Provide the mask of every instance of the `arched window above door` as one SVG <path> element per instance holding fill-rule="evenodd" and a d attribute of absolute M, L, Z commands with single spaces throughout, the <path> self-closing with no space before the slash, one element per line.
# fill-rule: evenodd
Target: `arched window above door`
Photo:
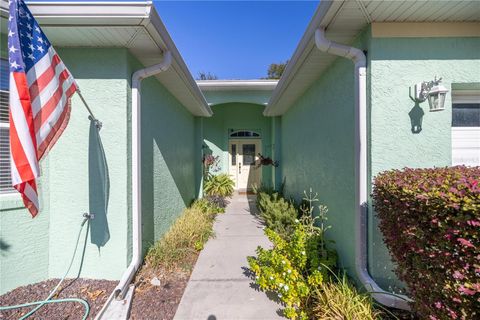
<path fill-rule="evenodd" d="M 254 131 L 244 130 L 234 130 L 236 131 L 231 131 L 230 136 L 232 138 L 255 138 L 260 137 L 260 134 Z"/>

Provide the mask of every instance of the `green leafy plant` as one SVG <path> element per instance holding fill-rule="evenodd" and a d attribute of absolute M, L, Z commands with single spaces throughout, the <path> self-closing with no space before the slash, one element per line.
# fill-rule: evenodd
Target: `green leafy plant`
<path fill-rule="evenodd" d="M 326 231 L 332 227 L 327 224 L 328 216 L 327 218 L 328 208 L 324 205 L 315 205 L 319 201 L 317 192 L 315 195 L 310 187 L 309 193 L 304 191 L 303 203 L 300 207 L 300 211 L 302 212 L 302 219 L 304 220 L 304 224 L 308 226 L 315 226 L 311 232 L 317 236 L 311 240 L 309 244 L 310 246 L 314 246 L 316 251 L 320 253 L 319 257 L 328 268 L 329 268 L 335 265 L 337 258 L 336 253 L 327 249 L 327 243 L 335 243 L 331 240 L 326 240 L 325 235 Z M 318 215 L 314 218 L 314 209 L 318 207 Z"/>
<path fill-rule="evenodd" d="M 328 269 L 336 267 L 337 256 L 335 251 L 328 250 L 323 239 L 327 227 L 321 228 L 315 225 L 319 218 L 305 215 L 298 219 L 294 219 L 292 225 L 280 228 L 279 232 L 267 227 L 264 232 L 273 244 L 273 249 L 256 248 L 257 257 L 248 257 L 249 267 L 256 274 L 255 281 L 262 290 L 275 292 L 285 306 L 284 312 L 285 316 L 291 319 L 307 319 L 309 315 L 309 302 L 312 292 L 312 288 L 320 285 L 328 277 Z M 267 209 L 273 199 L 278 201 L 278 195 L 274 194 L 269 198 L 264 199 Z M 292 204 L 287 202 L 283 200 L 274 202 L 288 203 L 287 210 L 293 209 L 296 215 L 297 213 Z M 288 234 L 283 233 L 290 229 Z M 269 217 L 274 219 L 274 214 Z M 272 226 L 278 226 L 274 222 Z"/>
<path fill-rule="evenodd" d="M 257 206 L 259 210 L 260 216 L 267 228 L 272 230 L 279 234 L 285 239 L 293 232 L 296 219 L 297 219 L 298 213 L 293 204 L 282 197 L 277 193 L 270 194 L 268 193 L 262 192 L 257 195 Z"/>
<path fill-rule="evenodd" d="M 370 294 L 366 293 L 359 293 L 352 284 L 350 284 L 345 273 L 340 276 L 335 276 L 335 281 L 325 282 L 314 288 L 314 299 L 312 311 L 313 318 L 320 320 L 334 320 L 338 319 L 351 320 L 381 320 L 382 313 L 374 308 L 374 303 Z"/>
<path fill-rule="evenodd" d="M 210 212 L 216 214 L 225 212 L 225 208 L 223 207 L 218 206 L 217 203 L 207 198 L 203 198 L 197 200 L 193 202 L 191 208 L 201 210 L 199 211 L 206 212 Z"/>
<path fill-rule="evenodd" d="M 229 176 L 228 174 L 221 174 L 217 175 L 213 175 L 204 181 L 204 191 L 207 195 L 212 196 L 216 196 L 229 197 L 233 195 L 235 183 Z"/>

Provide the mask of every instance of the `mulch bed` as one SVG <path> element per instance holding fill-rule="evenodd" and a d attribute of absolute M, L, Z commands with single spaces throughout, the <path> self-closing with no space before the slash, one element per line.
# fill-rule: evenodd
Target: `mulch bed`
<path fill-rule="evenodd" d="M 65 280 L 60 289 L 60 293 L 51 299 L 72 298 L 80 298 L 86 300 L 90 307 L 89 318 L 93 319 L 94 317 L 101 309 L 118 282 L 116 281 L 85 279 L 69 279 Z M 60 279 L 51 279 L 45 281 L 17 288 L 5 294 L 0 296 L 0 305 L 3 306 L 21 304 L 45 299 L 53 288 L 57 285 Z M 84 312 L 84 306 L 79 303 L 70 302 L 46 304 L 28 319 L 71 320 L 82 319 Z M 0 319 L 18 319 L 36 306 L 0 312 Z"/>
<path fill-rule="evenodd" d="M 187 284 L 191 272 L 178 271 L 174 272 L 159 272 L 146 277 L 145 272 L 141 272 L 141 279 L 137 276 L 136 286 L 130 313 L 130 320 L 136 320 L 151 319 L 166 320 L 173 319 Z M 159 281 L 155 285 L 150 282 L 155 278 Z"/>
<path fill-rule="evenodd" d="M 172 270 L 168 270 L 163 268 L 153 268 L 147 265 L 143 265 L 141 269 L 137 274 L 134 281 L 135 285 L 135 292 L 133 297 L 132 306 L 130 313 L 130 320 L 168 320 L 173 319 L 188 282 L 192 271 L 198 257 L 199 253 L 195 253 L 183 267 Z"/>

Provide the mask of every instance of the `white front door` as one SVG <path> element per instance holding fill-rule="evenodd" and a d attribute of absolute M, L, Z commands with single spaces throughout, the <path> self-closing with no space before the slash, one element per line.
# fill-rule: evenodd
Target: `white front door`
<path fill-rule="evenodd" d="M 480 166 L 480 91 L 464 91 L 460 90 L 453 93 L 452 98 L 452 165 Z"/>
<path fill-rule="evenodd" d="M 251 190 L 254 185 L 259 186 L 261 178 L 261 167 L 257 167 L 259 158 L 258 155 L 261 151 L 261 139 L 245 139 L 241 140 L 229 140 L 229 172 L 235 183 L 235 188 L 238 190 Z"/>

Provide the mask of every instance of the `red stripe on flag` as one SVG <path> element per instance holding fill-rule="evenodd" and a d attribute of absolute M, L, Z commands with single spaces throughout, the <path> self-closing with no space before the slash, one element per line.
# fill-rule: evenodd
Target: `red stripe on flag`
<path fill-rule="evenodd" d="M 10 141 L 11 155 L 16 168 L 22 181 L 26 181 L 30 180 L 35 179 L 35 176 L 32 169 L 24 150 L 20 140 L 11 114 L 10 115 Z"/>
<path fill-rule="evenodd" d="M 68 102 L 64 109 L 62 113 L 57 121 L 55 126 L 51 128 L 51 130 L 49 134 L 46 138 L 40 145 L 38 149 L 40 159 L 47 154 L 49 150 L 53 147 L 65 129 L 68 124 L 70 117 L 71 109 L 70 102 Z M 74 89 L 72 93 L 75 91 Z"/>
<path fill-rule="evenodd" d="M 35 180 L 29 180 L 31 181 L 24 182 L 15 186 L 16 190 L 20 193 L 25 206 L 29 211 L 33 218 L 38 214 L 39 208 L 37 208 L 34 202 L 26 196 L 25 191 L 28 183 L 33 190 L 34 190 L 36 196 L 37 194 L 38 196 Z"/>
<path fill-rule="evenodd" d="M 51 81 L 54 77 L 56 72 L 55 73 L 56 66 L 62 62 L 56 53 L 52 58 L 52 63 L 49 67 L 49 68 L 44 71 L 43 74 L 38 77 L 36 81 L 32 83 L 29 90 L 30 92 L 31 101 L 35 100 L 40 93 Z"/>
<path fill-rule="evenodd" d="M 17 91 L 23 110 L 25 117 L 26 122 L 29 128 L 29 132 L 32 143 L 36 151 L 37 148 L 35 132 L 34 127 L 34 122 L 29 91 L 26 78 L 25 73 L 12 72 L 13 77 L 16 85 Z M 35 155 L 37 160 L 39 158 Z"/>
<path fill-rule="evenodd" d="M 68 70 L 65 70 L 60 74 L 58 86 L 55 92 L 36 115 L 34 121 L 35 127 L 35 131 L 38 132 L 43 124 L 47 121 L 51 114 L 56 110 L 57 106 L 63 95 L 63 85 L 69 76 Z M 64 108 L 63 104 L 60 108 Z"/>

